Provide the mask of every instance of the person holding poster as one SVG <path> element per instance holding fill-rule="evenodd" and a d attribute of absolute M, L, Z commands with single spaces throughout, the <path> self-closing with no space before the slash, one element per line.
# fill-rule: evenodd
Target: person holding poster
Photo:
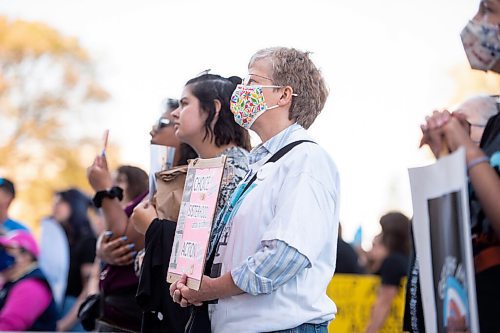
<path fill-rule="evenodd" d="M 444 143 L 451 152 L 462 146 L 466 148 L 466 160 L 470 184 L 469 203 L 477 298 L 480 332 L 500 332 L 500 322 L 497 317 L 500 309 L 500 289 L 497 284 L 500 279 L 500 206 L 497 201 L 500 196 L 500 180 L 499 176 L 500 158 L 500 114 L 493 116 L 487 124 L 478 147 L 470 136 L 471 132 L 469 124 L 462 116 L 444 111 L 435 113 L 427 119 L 426 124 L 422 125 L 423 137 L 422 143 L 428 144 L 437 157 Z M 481 0 L 477 13 L 463 30 L 461 35 L 465 51 L 472 69 L 500 73 L 500 0 Z M 423 319 L 418 310 L 418 306 L 421 302 L 419 294 L 411 294 L 407 300 L 408 314 L 405 318 L 404 329 L 413 332 L 422 332 Z M 411 269 L 414 283 L 409 283 L 409 290 L 418 288 L 418 275 L 414 275 L 415 269 Z"/>
<path fill-rule="evenodd" d="M 241 79 L 236 77 L 226 78 L 212 74 L 204 74 L 187 81 L 182 93 L 179 108 L 170 114 L 176 138 L 192 147 L 200 158 L 206 159 L 226 155 L 227 160 L 215 213 L 215 217 L 228 200 L 237 185 L 248 172 L 248 150 L 250 146 L 248 132 L 233 121 L 233 116 L 230 110 L 230 97 Z M 135 209 L 132 218 L 135 227 L 140 233 L 145 234 L 146 251 L 137 297 L 139 304 L 146 309 L 143 322 L 143 331 L 154 332 L 183 332 L 188 319 L 182 313 L 181 308 L 168 297 L 168 286 L 165 280 L 173 244 L 177 221 L 159 220 L 154 206 L 148 203 L 142 203 Z M 197 319 L 189 321 L 195 324 L 194 330 L 205 332 L 209 328 L 207 307 L 192 309 L 191 316 Z M 221 234 L 222 225 L 212 224 L 211 238 Z M 209 272 L 211 265 L 207 263 L 205 272 Z M 162 314 L 162 320 L 158 320 L 157 312 Z"/>
<path fill-rule="evenodd" d="M 209 305 L 212 332 L 265 332 L 269 331 L 306 332 L 327 332 L 327 323 L 335 317 L 336 305 L 326 294 L 326 289 L 335 271 L 339 206 L 339 178 L 337 168 L 327 153 L 317 144 L 312 142 L 306 131 L 323 109 L 328 93 L 323 77 L 307 53 L 291 48 L 276 47 L 261 50 L 252 56 L 248 68 L 248 76 L 232 95 L 231 107 L 236 123 L 245 128 L 252 128 L 263 142 L 250 153 L 251 172 L 238 187 L 217 220 L 225 226 L 217 244 L 211 276 L 203 276 L 199 292 L 189 289 L 184 278 L 170 286 L 171 297 L 182 306 L 197 305 L 210 300 L 216 300 L 216 304 Z"/>

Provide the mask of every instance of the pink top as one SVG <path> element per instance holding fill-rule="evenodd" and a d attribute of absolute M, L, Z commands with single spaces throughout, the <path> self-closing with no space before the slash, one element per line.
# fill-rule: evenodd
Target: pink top
<path fill-rule="evenodd" d="M 21 331 L 26 330 L 32 326 L 36 320 L 47 308 L 50 304 L 51 300 L 51 293 L 46 284 L 37 279 L 30 278 L 22 281 L 13 286 L 8 295 L 5 303 L 3 307 L 0 311 L 0 331 L 4 331 L 8 330 L 15 331 Z"/>

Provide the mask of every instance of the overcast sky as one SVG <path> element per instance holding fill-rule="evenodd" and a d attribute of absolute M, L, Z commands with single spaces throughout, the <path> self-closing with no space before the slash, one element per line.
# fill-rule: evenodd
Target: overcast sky
<path fill-rule="evenodd" d="M 121 146 L 123 162 L 148 168 L 149 155 L 149 129 L 160 113 L 161 101 L 166 97 L 178 97 L 185 82 L 203 70 L 210 68 L 214 74 L 244 76 L 249 58 L 258 49 L 270 46 L 289 46 L 313 52 L 313 60 L 322 70 L 331 91 L 326 107 L 310 130 L 311 134 L 331 155 L 341 171 L 341 219 L 346 240 L 350 240 L 359 225 L 363 225 L 365 246 L 379 229 L 378 218 L 389 209 L 399 209 L 411 216 L 411 204 L 407 168 L 427 163 L 424 152 L 418 152 L 419 124 L 434 107 L 447 107 L 455 87 L 449 75 L 452 65 L 468 66 L 458 34 L 475 11 L 479 1 L 463 0 L 401 0 L 259 1 L 138 1 L 0 0 L 0 13 L 12 18 L 42 21 L 54 27 L 64 34 L 77 37 L 95 63 L 99 80 L 111 94 L 111 100 L 99 109 L 98 120 L 80 126 L 83 132 L 99 135 L 106 128 L 110 128 L 110 141 Z"/>

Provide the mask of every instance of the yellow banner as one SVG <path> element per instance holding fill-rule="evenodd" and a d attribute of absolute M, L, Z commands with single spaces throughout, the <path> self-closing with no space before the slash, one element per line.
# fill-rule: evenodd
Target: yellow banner
<path fill-rule="evenodd" d="M 371 312 L 371 308 L 376 299 L 378 289 L 380 285 L 380 277 L 371 275 L 335 274 L 327 289 L 328 296 L 334 301 L 337 307 L 337 311 L 336 318 L 329 324 L 329 333 L 360 333 L 364 332 L 368 324 Z M 404 279 L 403 286 L 393 301 L 390 312 L 383 327 L 378 333 L 398 333 L 402 332 L 402 327 L 404 308 L 405 284 L 407 279 Z"/>

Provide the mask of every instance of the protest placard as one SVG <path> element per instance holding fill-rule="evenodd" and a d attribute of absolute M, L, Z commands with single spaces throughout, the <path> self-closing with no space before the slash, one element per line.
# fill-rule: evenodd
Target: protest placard
<path fill-rule="evenodd" d="M 192 289 L 198 290 L 200 286 L 204 268 L 206 255 L 210 234 L 226 160 L 225 156 L 209 159 L 199 159 L 191 161 L 188 168 L 175 236 L 167 276 L 167 282 L 172 283 L 178 280 L 184 274 L 188 275 L 187 286 Z"/>
<path fill-rule="evenodd" d="M 449 332 L 465 332 L 474 333 L 479 332 L 476 299 L 468 198 L 468 187 L 465 158 L 465 150 L 461 148 L 452 154 L 441 158 L 435 164 L 424 167 L 409 169 L 414 214 L 412 224 L 414 234 L 416 254 L 419 264 L 419 274 L 426 331 L 442 333 Z"/>

